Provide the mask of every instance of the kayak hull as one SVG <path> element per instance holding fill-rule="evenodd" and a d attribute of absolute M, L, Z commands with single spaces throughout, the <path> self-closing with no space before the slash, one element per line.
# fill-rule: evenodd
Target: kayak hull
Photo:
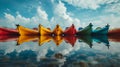
<path fill-rule="evenodd" d="M 42 36 L 47 35 L 51 35 L 52 33 L 50 29 L 43 27 L 40 23 L 39 28 L 39 33 L 41 36 L 44 35 Z"/>
<path fill-rule="evenodd" d="M 56 26 L 52 33 L 52 36 L 60 36 L 64 33 L 63 32 L 62 28 L 58 25 L 56 25 Z"/>
<path fill-rule="evenodd" d="M 92 31 L 92 34 L 95 35 L 100 35 L 100 34 L 104 35 L 108 34 L 109 26 L 110 25 L 106 25 L 106 26 L 102 28 L 97 30 L 97 29 Z"/>
<path fill-rule="evenodd" d="M 72 24 L 73 25 L 69 27 L 62 33 L 65 35 L 75 35 L 76 34 L 76 30 L 74 25 Z"/>
<path fill-rule="evenodd" d="M 18 29 L 20 35 L 24 36 L 33 35 L 39 35 L 38 31 L 36 30 L 31 29 L 24 27 L 20 25 L 17 25 L 17 29 Z"/>
<path fill-rule="evenodd" d="M 18 31 L 16 29 L 12 29 L 0 27 L 0 35 L 19 35 Z"/>
<path fill-rule="evenodd" d="M 80 30 L 76 33 L 77 36 L 82 35 L 91 35 L 92 31 L 92 26 L 94 26 L 90 23 L 89 25 L 84 28 Z"/>

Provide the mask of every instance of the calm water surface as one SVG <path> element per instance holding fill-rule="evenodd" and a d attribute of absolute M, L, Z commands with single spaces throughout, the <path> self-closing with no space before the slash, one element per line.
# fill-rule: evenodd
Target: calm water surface
<path fill-rule="evenodd" d="M 50 42 L 46 42 L 40 45 L 39 46 L 39 41 L 35 40 L 25 40 L 27 41 L 20 43 L 22 44 L 18 44 L 19 38 L 15 38 L 8 40 L 1 40 L 0 45 L 0 66 L 5 67 L 119 67 L 120 65 L 120 42 L 118 41 L 114 41 L 106 37 L 79 37 L 75 42 L 75 44 L 71 44 L 69 41 L 63 40 L 62 41 L 60 44 L 56 45 L 55 41 L 53 40 L 48 41 Z"/>

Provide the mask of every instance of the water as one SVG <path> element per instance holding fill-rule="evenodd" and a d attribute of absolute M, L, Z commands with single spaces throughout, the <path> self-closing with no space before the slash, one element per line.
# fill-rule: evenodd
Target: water
<path fill-rule="evenodd" d="M 119 41 L 120 39 L 117 39 L 105 36 L 93 36 L 95 37 L 89 36 L 83 36 L 76 38 L 77 37 L 58 38 L 60 37 L 54 38 L 48 38 L 44 40 L 44 37 L 22 37 L 4 38 L 0 39 L 0 66 L 5 67 L 119 67 L 120 65 L 120 43 Z"/>

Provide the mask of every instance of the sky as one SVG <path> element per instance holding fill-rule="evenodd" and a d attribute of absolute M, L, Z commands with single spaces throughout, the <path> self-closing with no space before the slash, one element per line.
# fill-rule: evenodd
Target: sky
<path fill-rule="evenodd" d="M 93 23 L 93 28 L 100 27 L 102 27 L 106 25 L 106 24 L 110 24 L 110 28 L 120 28 L 120 7 L 119 9 L 120 4 L 120 0 L 85 0 L 11 0 L 0 0 L 0 26 L 4 27 L 15 28 L 16 28 L 15 24 L 19 24 L 26 27 L 31 28 L 38 27 L 39 24 L 41 24 L 46 27 L 55 28 L 56 24 L 58 24 L 64 29 L 72 24 L 74 24 L 76 27 L 76 29 L 80 27 L 84 27 L 88 25 L 89 23 Z"/>
<path fill-rule="evenodd" d="M 110 28 L 120 28 L 120 7 L 119 9 L 120 4 L 120 0 L 0 0 L 0 26 L 4 27 L 15 28 L 16 28 L 15 24 L 19 24 L 26 27 L 31 28 L 38 27 L 39 24 L 41 24 L 46 27 L 55 28 L 56 24 L 58 24 L 64 29 L 72 24 L 76 25 L 75 26 L 77 30 L 78 28 L 79 27 L 84 27 L 88 25 L 89 23 L 93 23 L 94 26 L 92 27 L 102 27 L 106 25 L 106 24 L 110 24 Z M 81 49 L 81 46 L 86 46 L 87 45 L 83 43 L 83 45 L 82 44 L 76 43 L 75 47 L 72 47 L 71 45 L 63 43 L 58 47 L 53 45 L 56 45 L 51 42 L 40 47 L 35 43 L 31 43 L 25 44 L 18 46 L 16 46 L 16 42 L 11 43 L 7 42 L 5 43 L 0 43 L 0 51 L 1 49 L 5 50 L 5 55 L 9 53 L 11 53 L 15 51 L 18 53 L 19 53 L 26 50 L 31 50 L 36 52 L 37 56 L 37 60 L 39 61 L 39 59 L 41 56 L 45 56 L 48 52 L 48 50 L 51 50 L 57 53 L 62 53 L 65 55 L 69 54 L 71 52 Z M 109 52 L 114 53 L 119 53 L 119 49 L 120 47 L 119 43 L 110 43 L 112 44 L 109 50 Z M 93 47 L 93 49 L 98 50 L 98 52 L 102 52 L 100 51 L 107 53 L 107 47 L 104 46 L 104 44 L 96 45 L 96 43 Z M 88 45 L 87 50 L 89 47 Z M 40 53 L 43 52 L 42 54 Z M 120 58 L 120 53 L 119 56 Z M 10 47 L 12 48 L 9 48 Z"/>

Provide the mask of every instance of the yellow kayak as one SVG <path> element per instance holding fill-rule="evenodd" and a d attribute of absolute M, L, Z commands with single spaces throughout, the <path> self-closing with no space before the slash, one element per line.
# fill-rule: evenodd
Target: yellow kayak
<path fill-rule="evenodd" d="M 53 40 L 57 46 L 61 45 L 59 44 L 62 43 L 63 39 L 64 38 L 60 36 L 57 36 L 53 37 Z"/>
<path fill-rule="evenodd" d="M 40 23 L 39 27 L 39 31 L 40 35 L 50 35 L 52 33 L 50 29 L 43 27 Z"/>
<path fill-rule="evenodd" d="M 28 35 L 38 35 L 39 34 L 37 30 L 33 30 L 22 26 L 21 25 L 17 25 L 17 29 L 18 29 L 20 35 L 24 36 L 25 34 L 25 36 Z"/>
<path fill-rule="evenodd" d="M 39 45 L 41 46 L 43 43 L 51 41 L 52 37 L 50 36 L 46 36 L 48 35 L 44 36 L 38 36 L 40 37 L 39 40 Z"/>
<path fill-rule="evenodd" d="M 37 41 L 39 36 L 19 36 L 18 40 L 17 41 L 17 45 L 19 45 L 25 42 L 33 41 Z"/>
<path fill-rule="evenodd" d="M 57 24 L 55 29 L 54 29 L 52 33 L 56 36 L 59 36 L 63 34 L 63 32 L 62 28 L 58 25 Z"/>

